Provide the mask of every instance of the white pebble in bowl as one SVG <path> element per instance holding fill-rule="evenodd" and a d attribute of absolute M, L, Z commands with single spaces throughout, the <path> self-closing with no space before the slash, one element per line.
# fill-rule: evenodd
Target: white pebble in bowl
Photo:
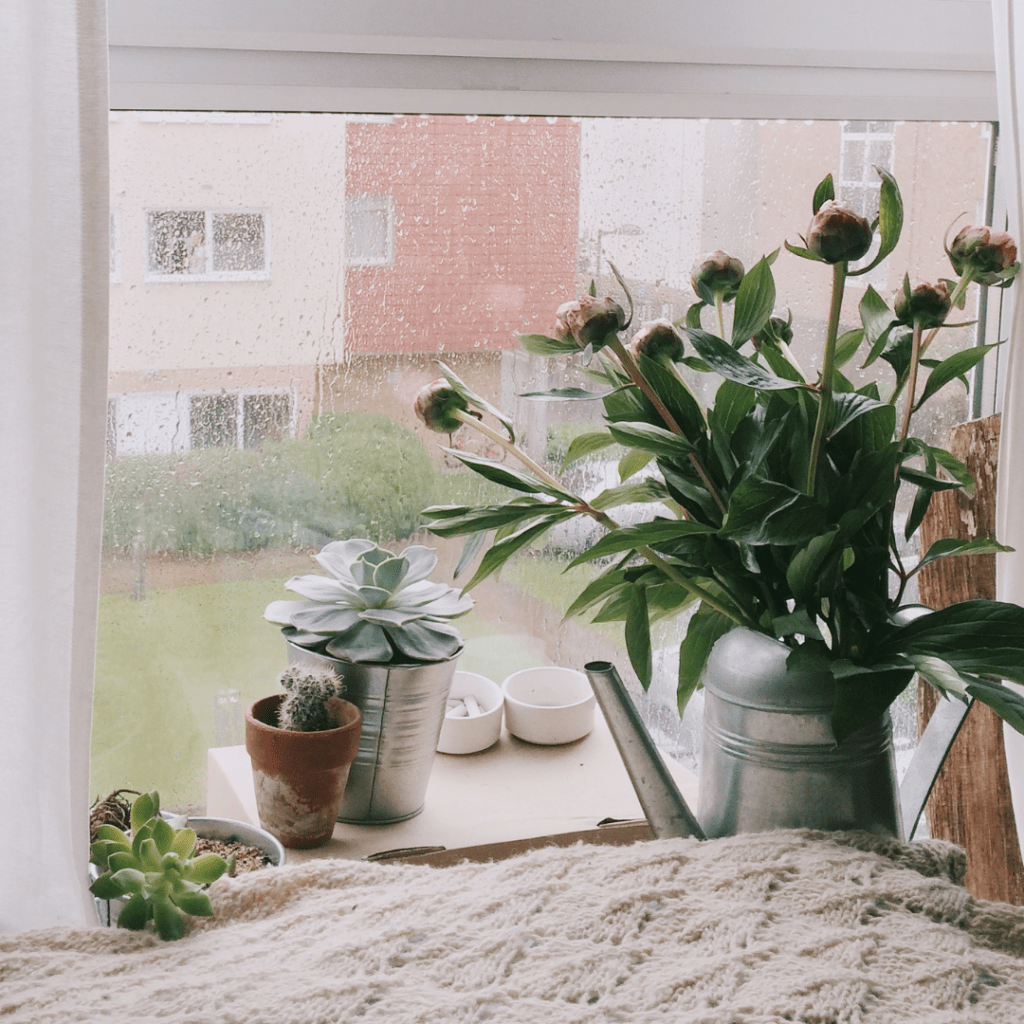
<path fill-rule="evenodd" d="M 507 677 L 502 686 L 505 696 L 505 718 L 508 731 L 520 739 L 539 745 L 557 745 L 575 741 L 589 734 L 593 728 L 596 699 L 585 673 L 563 667 L 549 666 L 521 670 Z"/>
<path fill-rule="evenodd" d="M 494 681 L 476 673 L 455 671 L 448 701 L 448 709 L 443 720 L 436 750 L 442 753 L 455 754 L 469 754 L 487 749 L 498 740 L 501 729 L 503 705 L 502 689 Z"/>

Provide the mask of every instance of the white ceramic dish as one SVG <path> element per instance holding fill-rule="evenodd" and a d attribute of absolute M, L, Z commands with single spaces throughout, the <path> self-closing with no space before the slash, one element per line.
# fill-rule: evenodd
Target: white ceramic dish
<path fill-rule="evenodd" d="M 593 727 L 596 700 L 587 677 L 582 672 L 562 667 L 549 666 L 521 670 L 507 677 L 503 684 L 507 730 L 520 739 L 539 745 L 557 745 L 575 741 L 589 734 Z"/>
<path fill-rule="evenodd" d="M 487 749 L 498 740 L 501 729 L 503 705 L 503 694 L 501 688 L 490 679 L 475 673 L 455 671 L 448 700 L 460 700 L 468 695 L 475 699 L 483 714 L 473 717 L 453 717 L 447 713 L 443 720 L 436 750 L 442 753 L 455 754 L 469 754 Z"/>

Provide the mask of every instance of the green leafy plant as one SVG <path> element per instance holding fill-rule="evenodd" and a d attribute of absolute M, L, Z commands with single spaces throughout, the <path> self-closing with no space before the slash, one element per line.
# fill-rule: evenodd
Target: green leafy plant
<path fill-rule="evenodd" d="M 905 565 L 895 536 L 897 495 L 905 487 L 913 496 L 903 535 L 913 537 L 935 492 L 954 488 L 973 494 L 974 482 L 959 460 L 913 435 L 912 418 L 935 393 L 964 376 L 993 346 L 973 346 L 936 361 L 928 350 L 953 309 L 963 308 L 970 284 L 1008 286 L 1019 269 L 1013 239 L 991 229 L 965 228 L 946 249 L 958 279 L 913 286 L 908 277 L 891 304 L 869 286 L 859 304 L 861 327 L 839 336 L 840 313 L 847 279 L 864 274 L 891 253 L 901 233 L 904 207 L 894 178 L 883 170 L 879 215 L 873 225 L 836 201 L 830 175 L 815 190 L 810 228 L 788 252 L 831 269 L 832 292 L 819 377 L 808 378 L 789 346 L 801 327 L 775 315 L 774 252 L 748 271 L 721 250 L 694 264 L 693 283 L 698 299 L 681 322 L 648 325 L 627 345 L 622 338 L 633 316 L 611 299 L 587 295 L 558 309 L 556 336 L 520 335 L 522 347 L 541 356 L 579 352 L 595 389 L 563 388 L 536 397 L 602 402 L 605 425 L 572 440 L 566 464 L 617 443 L 628 449 L 619 462 L 621 483 L 586 501 L 517 448 L 512 425 L 482 400 L 443 363 L 444 377 L 422 388 L 415 407 L 423 422 L 441 432 L 472 426 L 519 459 L 522 470 L 455 450 L 450 453 L 478 474 L 515 492 L 514 498 L 485 505 L 438 505 L 423 512 L 434 534 L 468 536 L 463 567 L 485 548 L 467 590 L 499 569 L 509 557 L 564 520 L 587 515 L 606 530 L 571 565 L 597 560 L 605 567 L 568 608 L 569 615 L 593 612 L 596 621 L 623 621 L 629 660 L 645 688 L 652 676 L 651 624 L 657 619 L 695 608 L 680 648 L 678 695 L 680 710 L 697 687 L 713 643 L 730 629 L 747 626 L 787 644 L 789 669 L 825 671 L 834 679 L 833 733 L 838 742 L 879 716 L 918 673 L 947 695 L 978 698 L 1024 732 L 1024 700 L 1001 680 L 1024 682 L 1024 608 L 995 601 L 970 601 L 909 620 L 901 614 L 908 583 L 921 567 L 941 558 L 1008 550 L 991 538 L 936 541 L 913 568 Z M 875 382 L 856 389 L 841 369 L 853 360 L 887 363 L 894 378 L 886 396 Z M 703 407 L 678 371 L 678 364 L 722 378 L 711 406 Z M 648 502 L 647 520 L 622 526 L 611 513 L 619 505 Z M 869 264 L 854 269 L 877 235 L 879 246 Z M 629 291 L 615 270 L 631 311 Z M 731 330 L 723 312 L 732 303 Z"/>
<path fill-rule="evenodd" d="M 349 661 L 382 663 L 405 660 L 431 662 L 451 658 L 462 646 L 461 636 L 449 620 L 470 611 L 473 600 L 448 585 L 428 582 L 427 578 L 438 562 L 432 550 L 414 544 L 397 555 L 364 538 L 330 543 L 314 558 L 333 578 L 316 575 L 293 576 L 284 586 L 308 599 L 304 601 L 276 601 L 267 606 L 264 618 L 281 626 L 288 640 Z"/>
<path fill-rule="evenodd" d="M 90 861 L 104 872 L 89 888 L 93 895 L 104 900 L 128 898 L 118 917 L 118 926 L 140 931 L 151 920 L 163 940 L 179 939 L 184 933 L 186 916 L 213 916 L 212 903 L 204 888 L 233 867 L 233 857 L 228 861 L 213 853 L 192 857 L 197 836 L 191 828 L 177 828 L 159 816 L 159 794 L 154 791 L 135 798 L 131 810 L 131 831 L 126 832 L 112 825 L 100 825 L 90 851 Z"/>
<path fill-rule="evenodd" d="M 344 686 L 340 679 L 331 669 L 305 665 L 291 665 L 279 675 L 279 683 L 288 691 L 278 711 L 278 724 L 280 728 L 295 731 L 322 731 L 337 728 L 337 721 L 331 707 L 332 698 L 342 698 Z"/>

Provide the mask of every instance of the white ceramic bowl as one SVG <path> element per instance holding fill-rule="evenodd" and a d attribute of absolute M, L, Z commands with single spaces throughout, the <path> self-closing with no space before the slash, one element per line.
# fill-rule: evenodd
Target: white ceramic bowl
<path fill-rule="evenodd" d="M 512 674 L 504 680 L 506 727 L 510 733 L 527 742 L 543 745 L 556 745 L 572 742 L 586 736 L 593 729 L 595 698 L 587 677 L 581 672 L 566 668 L 550 666 L 525 669 Z"/>
<path fill-rule="evenodd" d="M 475 698 L 483 713 L 475 717 L 452 717 L 446 714 L 443 720 L 437 746 L 439 752 L 451 754 L 470 754 L 487 749 L 498 740 L 501 729 L 503 705 L 502 689 L 493 681 L 481 675 L 456 670 L 448 699 L 459 699 L 471 694 Z"/>

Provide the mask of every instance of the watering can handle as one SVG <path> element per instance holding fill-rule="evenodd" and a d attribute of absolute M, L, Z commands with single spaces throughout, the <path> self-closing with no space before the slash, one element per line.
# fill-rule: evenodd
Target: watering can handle
<path fill-rule="evenodd" d="M 907 841 L 911 840 L 917 828 L 927 800 L 948 753 L 962 726 L 973 702 L 973 698 L 968 698 L 966 703 L 956 699 L 947 699 L 938 703 L 920 739 L 899 791 L 901 814 Z"/>
<path fill-rule="evenodd" d="M 691 811 L 659 753 L 615 667 L 610 662 L 589 662 L 584 668 L 617 746 L 647 820 L 656 838 L 690 837 L 706 838 L 701 826 Z"/>

